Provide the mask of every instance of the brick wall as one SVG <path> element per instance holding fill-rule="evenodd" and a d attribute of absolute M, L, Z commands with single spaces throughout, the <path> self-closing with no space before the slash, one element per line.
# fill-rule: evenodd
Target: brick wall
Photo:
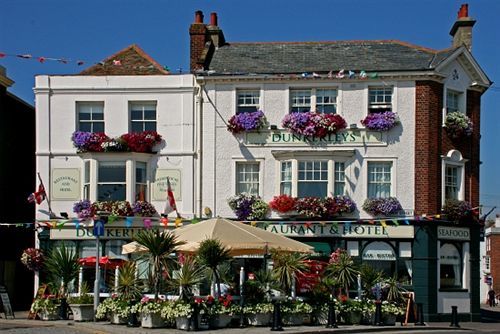
<path fill-rule="evenodd" d="M 192 72 L 198 69 L 203 69 L 203 64 L 200 64 L 199 60 L 204 50 L 207 39 L 207 29 L 204 23 L 193 23 L 190 27 L 189 31 L 190 37 L 190 68 L 191 72 Z"/>
<path fill-rule="evenodd" d="M 498 293 L 500 293 L 500 238 L 500 234 L 494 233 L 489 236 L 491 246 L 489 251 L 487 251 L 487 255 L 490 255 L 490 273 L 493 278 L 493 289 Z"/>

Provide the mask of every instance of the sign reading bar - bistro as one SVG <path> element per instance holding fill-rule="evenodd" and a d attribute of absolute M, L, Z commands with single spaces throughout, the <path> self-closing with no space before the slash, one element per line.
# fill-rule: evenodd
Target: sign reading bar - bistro
<path fill-rule="evenodd" d="M 331 237 L 354 238 L 399 238 L 414 239 L 414 226 L 390 226 L 368 225 L 341 224 L 327 223 L 324 224 L 314 223 L 309 224 L 288 222 L 284 224 L 278 223 L 272 223 L 268 225 L 263 225 L 262 228 L 274 233 L 292 237 Z"/>

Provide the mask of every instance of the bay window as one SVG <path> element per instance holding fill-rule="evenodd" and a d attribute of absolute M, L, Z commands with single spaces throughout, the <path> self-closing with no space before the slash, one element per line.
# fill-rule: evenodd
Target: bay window
<path fill-rule="evenodd" d="M 379 162 L 372 162 L 368 162 L 368 198 L 376 198 L 380 197 L 384 198 L 391 197 L 391 190 L 392 186 L 391 182 L 392 166 L 392 162 L 383 161 Z"/>
<path fill-rule="evenodd" d="M 280 172 L 280 194 L 283 194 L 291 196 L 292 194 L 292 162 L 290 161 L 283 161 L 282 163 L 281 161 Z"/>
<path fill-rule="evenodd" d="M 299 197 L 310 197 L 308 196 L 325 197 L 328 195 L 328 174 L 327 161 L 298 161 L 298 172 L 297 195 Z"/>
<path fill-rule="evenodd" d="M 97 199 L 99 201 L 119 201 L 126 200 L 126 169 L 125 162 L 110 162 L 104 161 L 99 163 L 98 170 Z"/>

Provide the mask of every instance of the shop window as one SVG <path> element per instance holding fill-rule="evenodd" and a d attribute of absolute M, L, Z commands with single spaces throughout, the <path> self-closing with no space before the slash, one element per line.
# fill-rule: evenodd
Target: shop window
<path fill-rule="evenodd" d="M 462 257 L 461 252 L 457 246 L 457 245 L 449 243 L 443 243 L 440 248 L 440 288 L 462 288 L 462 273 L 463 269 L 462 262 Z"/>
<path fill-rule="evenodd" d="M 308 196 L 325 197 L 328 195 L 328 172 L 327 161 L 298 161 L 298 189 L 297 191 L 298 197 L 310 197 Z"/>
<path fill-rule="evenodd" d="M 77 109 L 78 129 L 79 131 L 92 132 L 104 132 L 104 102 L 77 102 Z"/>
<path fill-rule="evenodd" d="M 98 173 L 97 196 L 98 201 L 117 201 L 126 200 L 126 167 L 125 162 L 99 162 Z"/>
<path fill-rule="evenodd" d="M 131 102 L 130 105 L 130 131 L 133 132 L 152 131 L 156 131 L 157 127 L 156 114 L 156 102 Z"/>
<path fill-rule="evenodd" d="M 386 198 L 391 196 L 391 186 L 392 162 L 368 162 L 368 198 L 375 198 L 379 197 Z"/>
<path fill-rule="evenodd" d="M 259 162 L 236 162 L 236 193 L 238 194 L 245 193 L 253 195 L 259 195 L 259 189 L 260 169 Z"/>
<path fill-rule="evenodd" d="M 369 87 L 369 94 L 368 113 L 380 113 L 388 111 L 392 111 L 392 97 L 393 91 L 392 87 Z"/>
<path fill-rule="evenodd" d="M 392 277 L 396 269 L 396 254 L 393 247 L 388 242 L 375 241 L 367 244 L 364 248 L 362 252 L 362 259 L 363 263 L 367 263 L 376 270 L 384 272 L 386 277 Z"/>
<path fill-rule="evenodd" d="M 260 90 L 237 90 L 237 109 L 236 113 L 254 112 L 260 109 Z"/>

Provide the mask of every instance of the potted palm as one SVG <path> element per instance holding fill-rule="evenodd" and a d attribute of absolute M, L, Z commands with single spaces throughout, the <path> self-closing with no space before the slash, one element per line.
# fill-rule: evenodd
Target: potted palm
<path fill-rule="evenodd" d="M 200 243 L 198 251 L 198 262 L 202 265 L 211 270 L 215 283 L 216 289 L 216 297 L 221 297 L 220 280 L 220 272 L 219 268 L 226 262 L 227 262 L 232 258 L 229 254 L 229 250 L 223 246 L 219 240 L 213 239 L 206 239 Z"/>
<path fill-rule="evenodd" d="M 142 281 L 136 276 L 136 264 L 133 262 L 126 262 L 123 266 L 119 268 L 118 275 L 118 285 L 116 291 L 117 295 L 113 295 L 109 300 L 109 314 L 111 323 L 118 324 L 126 323 L 128 318 L 129 326 L 134 326 L 137 324 L 136 313 L 132 312 L 132 308 L 142 296 Z"/>
<path fill-rule="evenodd" d="M 305 261 L 306 255 L 299 253 L 289 252 L 285 252 L 273 251 L 272 254 L 273 266 L 272 273 L 276 280 L 279 284 L 281 289 L 285 292 L 291 292 L 292 296 L 296 295 L 295 294 L 295 284 L 298 274 L 302 274 L 306 267 Z"/>
<path fill-rule="evenodd" d="M 68 304 L 72 311 L 74 321 L 92 321 L 94 317 L 93 295 L 89 294 L 89 289 L 88 285 L 85 281 L 80 288 L 80 292 L 78 296 L 70 297 L 68 299 Z"/>
<path fill-rule="evenodd" d="M 67 288 L 70 282 L 76 278 L 79 271 L 78 256 L 74 251 L 65 247 L 64 242 L 59 248 L 53 248 L 45 262 L 45 267 L 51 280 L 58 289 L 61 299 L 60 315 L 61 319 L 68 320 L 68 307 L 66 299 L 67 295 Z"/>

